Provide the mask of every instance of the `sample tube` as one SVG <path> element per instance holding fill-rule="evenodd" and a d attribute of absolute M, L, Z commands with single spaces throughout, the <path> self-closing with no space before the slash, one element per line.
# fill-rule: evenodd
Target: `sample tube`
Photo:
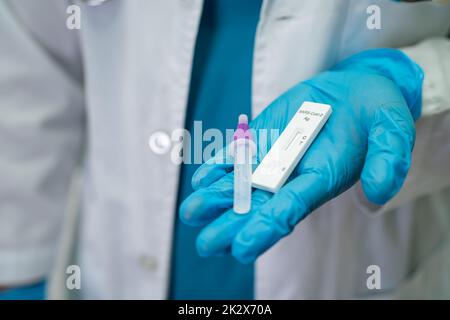
<path fill-rule="evenodd" d="M 252 171 L 252 161 L 253 157 L 256 153 L 256 146 L 250 133 L 248 123 L 248 119 L 246 115 L 240 115 L 238 126 L 234 134 L 232 143 L 230 147 L 230 153 L 234 158 L 234 199 L 233 208 L 234 212 L 242 214 L 249 212 L 251 207 Z"/>

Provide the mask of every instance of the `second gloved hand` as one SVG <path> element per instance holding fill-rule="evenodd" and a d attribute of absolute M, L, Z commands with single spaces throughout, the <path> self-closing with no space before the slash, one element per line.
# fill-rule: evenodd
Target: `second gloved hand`
<path fill-rule="evenodd" d="M 402 185 L 409 169 L 415 137 L 414 120 L 420 116 L 423 73 L 419 66 L 398 50 L 388 49 L 373 49 L 353 56 L 345 60 L 332 69 L 297 85 L 270 104 L 250 125 L 254 129 L 278 129 L 282 131 L 303 102 L 308 101 L 329 104 L 334 108 L 332 115 L 291 176 L 290 180 L 275 194 L 256 189 L 252 194 L 252 209 L 247 215 L 240 215 L 233 212 L 233 180 L 232 165 L 216 164 L 212 161 L 201 166 L 194 175 L 192 183 L 196 191 L 183 202 L 180 208 L 180 217 L 185 223 L 195 226 L 205 226 L 197 240 L 197 248 L 200 255 L 206 256 L 230 253 L 243 263 L 251 262 L 283 237 L 290 233 L 299 222 L 315 209 L 327 201 L 339 195 L 361 179 L 363 190 L 368 199 L 377 204 L 384 204 L 398 192 Z"/>

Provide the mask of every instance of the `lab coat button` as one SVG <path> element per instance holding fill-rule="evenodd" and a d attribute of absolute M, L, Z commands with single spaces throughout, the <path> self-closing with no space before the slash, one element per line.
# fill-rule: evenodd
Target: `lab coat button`
<path fill-rule="evenodd" d="M 152 133 L 148 141 L 149 146 L 152 151 L 157 154 L 163 154 L 168 152 L 171 146 L 171 141 L 170 136 L 166 133 L 162 131 L 154 131 L 156 132 Z"/>
<path fill-rule="evenodd" d="M 139 262 L 142 267 L 146 270 L 151 271 L 155 271 L 157 268 L 157 260 L 155 257 L 146 255 L 143 255 L 139 257 Z"/>

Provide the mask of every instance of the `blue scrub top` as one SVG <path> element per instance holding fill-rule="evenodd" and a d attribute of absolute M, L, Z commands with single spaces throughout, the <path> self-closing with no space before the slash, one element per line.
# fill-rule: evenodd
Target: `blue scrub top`
<path fill-rule="evenodd" d="M 45 280 L 35 284 L 21 286 L 3 291 L 0 291 L 0 300 L 43 300 L 47 297 L 45 296 L 46 288 L 46 284 Z"/>
<path fill-rule="evenodd" d="M 212 127 L 221 130 L 225 139 L 225 129 L 236 129 L 239 113 L 251 114 L 251 76 L 254 39 L 262 0 L 205 0 L 196 44 L 186 120 L 186 129 L 193 133 L 194 121 L 202 120 L 203 132 Z M 187 227 L 177 217 L 174 234 L 171 279 L 169 299 L 254 299 L 254 266 L 240 264 L 232 256 L 203 258 L 198 256 L 195 246 L 195 240 L 201 228 Z M 191 177 L 199 165 L 185 164 L 181 167 L 178 197 L 178 206 L 193 190 L 191 186 Z M 196 139 L 191 135 L 192 142 Z M 209 143 L 203 143 L 203 147 Z"/>

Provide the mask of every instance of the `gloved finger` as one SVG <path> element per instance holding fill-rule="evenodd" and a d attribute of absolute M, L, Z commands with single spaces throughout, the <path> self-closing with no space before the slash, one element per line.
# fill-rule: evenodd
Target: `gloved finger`
<path fill-rule="evenodd" d="M 308 215 L 312 210 L 316 208 L 321 204 L 332 197 L 328 175 L 316 170 L 308 170 L 292 180 L 287 184 L 258 210 L 252 215 L 250 219 L 236 236 L 233 241 L 232 246 L 232 255 L 239 261 L 243 263 L 249 263 L 253 261 L 261 254 L 282 238 L 290 233 L 298 222 Z"/>
<path fill-rule="evenodd" d="M 196 240 L 196 246 L 198 254 L 203 257 L 214 256 L 220 256 L 231 252 L 231 246 L 232 240 L 236 234 L 249 218 L 252 213 L 244 214 L 236 214 L 231 208 L 203 229 L 202 230 Z"/>
<path fill-rule="evenodd" d="M 200 189 L 194 192 L 185 199 L 180 206 L 179 216 L 182 221 L 187 224 L 193 226 L 202 226 L 210 222 L 227 210 L 233 206 L 233 172 L 224 176 L 219 180 L 215 182 L 208 187 Z"/>
<path fill-rule="evenodd" d="M 229 149 L 224 148 L 215 156 L 206 162 L 197 169 L 192 178 L 191 184 L 194 190 L 207 187 L 220 179 L 228 173 L 232 171 L 233 167 L 233 159 L 227 151 Z"/>
<path fill-rule="evenodd" d="M 368 150 L 361 176 L 362 187 L 365 194 L 370 201 L 379 205 L 383 205 L 393 197 L 400 189 L 407 175 L 411 162 L 411 157 L 415 136 L 415 129 L 413 119 L 406 106 L 397 104 L 386 108 L 381 108 L 378 113 L 375 120 L 370 129 L 368 139 Z"/>
<path fill-rule="evenodd" d="M 258 209 L 261 206 L 270 199 L 273 195 L 272 193 L 260 190 L 255 190 L 252 194 L 252 207 L 249 213 L 245 214 L 237 214 L 232 209 L 227 211 L 203 229 L 198 236 L 196 242 L 197 250 L 200 256 L 222 255 L 228 253 L 230 253 L 232 240 L 250 218 Z"/>

